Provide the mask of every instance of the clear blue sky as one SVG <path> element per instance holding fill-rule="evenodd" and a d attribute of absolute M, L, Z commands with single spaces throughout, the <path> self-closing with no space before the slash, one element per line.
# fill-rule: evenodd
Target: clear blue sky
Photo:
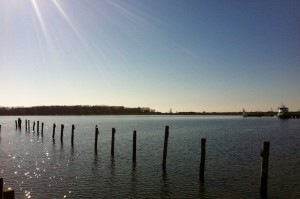
<path fill-rule="evenodd" d="M 250 111 L 276 109 L 282 102 L 293 110 L 300 110 L 300 1 L 296 0 L 279 1 L 273 0 L 255 0 L 251 1 L 237 0 L 116 0 L 0 0 L 0 106 L 70 105 L 121 105 L 129 107 L 149 107 L 164 112 L 172 108 L 173 112 L 178 111 L 240 111 L 244 108 Z"/>

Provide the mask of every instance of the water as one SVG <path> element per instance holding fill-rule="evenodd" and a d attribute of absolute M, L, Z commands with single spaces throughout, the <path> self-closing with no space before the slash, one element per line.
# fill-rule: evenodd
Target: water
<path fill-rule="evenodd" d="M 259 198 L 260 174 L 260 149 L 263 141 L 270 141 L 270 152 L 268 198 L 300 198 L 300 120 L 295 119 L 281 120 L 274 118 L 211 117 L 174 116 L 22 116 L 22 131 L 15 130 L 15 121 L 18 117 L 0 116 L 0 123 L 2 127 L 0 137 L 0 176 L 4 177 L 6 187 L 15 188 L 16 198 L 162 198 Z M 205 184 L 199 184 L 200 140 L 203 136 L 207 139 L 206 148 L 206 161 Z M 164 129 L 166 125 L 170 125 L 170 130 L 166 174 L 162 170 L 162 157 L 164 137 Z M 30 119 L 31 131 L 33 126 L 32 121 L 40 121 L 45 123 L 43 137 L 35 132 L 25 132 L 25 119 Z M 135 129 L 137 133 L 137 163 L 132 165 L 132 136 Z M 110 154 L 111 144 L 111 130 L 116 127 L 115 142 L 115 155 L 113 159 Z M 95 125 L 99 126 L 98 153 L 94 152 Z M 75 139 L 73 148 L 71 144 L 71 124 L 75 124 Z M 65 124 L 63 144 L 60 140 L 60 124 Z M 53 122 L 57 125 L 56 129 L 55 142 L 51 139 Z"/>

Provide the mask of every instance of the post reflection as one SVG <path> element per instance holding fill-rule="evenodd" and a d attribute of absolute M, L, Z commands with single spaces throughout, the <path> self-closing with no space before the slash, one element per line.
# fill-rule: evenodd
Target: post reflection
<path fill-rule="evenodd" d="M 64 142 L 61 142 L 61 151 L 64 151 Z"/>
<path fill-rule="evenodd" d="M 71 145 L 71 156 L 74 157 L 74 145 Z"/>
<path fill-rule="evenodd" d="M 171 197 L 171 194 L 169 184 L 169 180 L 168 175 L 166 170 L 164 170 L 162 175 L 161 186 L 161 194 L 160 192 L 161 198 Z"/>
<path fill-rule="evenodd" d="M 204 184 L 204 182 L 200 182 L 199 185 L 199 198 L 203 199 L 208 198 L 206 196 L 206 192 Z"/>
<path fill-rule="evenodd" d="M 131 179 L 131 183 L 130 190 L 131 188 L 130 193 L 130 197 L 135 197 L 133 198 L 137 197 L 137 191 L 138 179 L 138 175 L 137 170 L 136 163 L 134 163 L 132 164 Z"/>
<path fill-rule="evenodd" d="M 115 160 L 113 156 L 111 159 L 111 165 L 110 163 L 111 171 L 112 176 L 114 176 L 115 172 Z"/>
<path fill-rule="evenodd" d="M 99 167 L 98 162 L 98 156 L 96 153 L 94 156 L 92 168 L 92 171 L 95 177 L 96 176 L 98 175 L 98 165 Z"/>

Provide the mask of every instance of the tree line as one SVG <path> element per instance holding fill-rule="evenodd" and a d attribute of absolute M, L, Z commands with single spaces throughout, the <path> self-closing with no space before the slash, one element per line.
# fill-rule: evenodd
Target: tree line
<path fill-rule="evenodd" d="M 159 112 L 155 112 L 155 110 L 147 107 L 142 107 L 130 108 L 122 106 L 89 106 L 77 105 L 75 106 L 45 106 L 23 107 L 0 107 L 0 115 L 141 115 L 160 114 Z"/>

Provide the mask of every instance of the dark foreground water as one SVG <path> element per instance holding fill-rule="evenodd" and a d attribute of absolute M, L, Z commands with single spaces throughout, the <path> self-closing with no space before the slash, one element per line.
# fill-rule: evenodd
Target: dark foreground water
<path fill-rule="evenodd" d="M 16 198 L 35 198 L 40 199 L 47 198 L 259 198 L 260 174 L 260 149 L 263 141 L 270 141 L 270 152 L 269 175 L 268 198 L 300 198 L 300 119 L 280 120 L 276 118 L 210 117 L 147 116 L 55 116 L 51 117 L 39 116 L 22 117 L 22 131 L 16 130 L 14 121 L 17 117 L 2 117 L 0 119 L 2 127 L 0 137 L 0 176 L 5 178 L 5 187 L 12 187 L 16 193 Z M 203 136 L 207 138 L 205 184 L 199 184 L 200 140 Z M 163 173 L 161 165 L 163 152 L 164 130 L 166 125 L 170 125 L 170 130 L 167 163 L 167 172 Z M 132 165 L 132 140 L 133 130 L 137 130 L 137 165 Z M 40 121 L 45 123 L 44 136 L 32 132 L 32 121 Z M 111 131 L 112 127 L 116 128 L 115 143 L 115 155 L 113 159 L 110 154 L 111 144 Z M 98 154 L 94 150 L 95 124 L 99 126 Z M 75 124 L 75 140 L 73 148 L 71 144 L 71 124 Z M 25 119 L 30 119 L 31 125 L 31 132 L 25 132 Z M 53 122 L 57 124 L 55 141 L 51 140 Z M 65 124 L 63 143 L 60 140 L 60 124 Z"/>

